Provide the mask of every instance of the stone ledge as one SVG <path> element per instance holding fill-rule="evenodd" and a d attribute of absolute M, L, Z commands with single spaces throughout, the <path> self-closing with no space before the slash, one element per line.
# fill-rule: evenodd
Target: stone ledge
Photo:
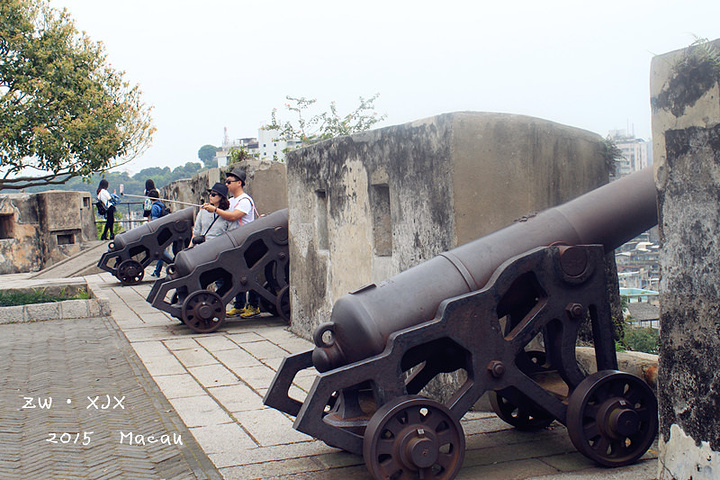
<path fill-rule="evenodd" d="M 74 299 L 55 302 L 50 302 L 4 307 L 0 307 L 0 324 L 31 322 L 66 319 L 91 318 L 111 315 L 110 301 L 103 295 L 99 294 L 86 282 L 71 281 L 66 283 L 40 286 L 27 286 L 20 288 L 2 289 L 6 291 L 18 291 L 43 290 L 48 293 L 56 295 L 62 292 L 73 295 L 83 291 L 87 291 L 89 299 Z"/>

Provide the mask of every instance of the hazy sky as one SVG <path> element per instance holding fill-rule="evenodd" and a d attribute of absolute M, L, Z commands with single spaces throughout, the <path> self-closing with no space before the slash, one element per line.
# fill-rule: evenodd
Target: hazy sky
<path fill-rule="evenodd" d="M 256 136 L 258 127 L 269 122 L 272 109 L 277 107 L 283 120 L 286 95 L 316 98 L 323 110 L 334 100 L 343 115 L 358 106 L 358 98 L 380 93 L 376 110 L 388 117 L 380 126 L 400 124 L 446 112 L 461 111 L 507 112 L 534 116 L 589 130 L 604 136 L 612 129 L 628 129 L 646 140 L 650 135 L 649 74 L 651 57 L 688 46 L 696 37 L 720 38 L 720 0 L 610 0 L 594 2 L 579 0 L 435 0 L 294 1 L 284 0 L 51 0 L 52 6 L 68 8 L 78 28 L 105 45 L 110 62 L 143 90 L 146 103 L 154 106 L 153 117 L 157 131 L 151 148 L 127 167 L 132 173 L 151 166 L 177 166 L 197 159 L 197 151 L 203 144 L 221 145 L 225 126 L 231 139 Z"/>

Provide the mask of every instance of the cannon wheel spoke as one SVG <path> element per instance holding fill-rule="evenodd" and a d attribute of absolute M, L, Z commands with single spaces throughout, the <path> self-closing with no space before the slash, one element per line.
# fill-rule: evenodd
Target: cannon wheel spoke
<path fill-rule="evenodd" d="M 373 416 L 367 426 L 363 440 L 363 453 L 366 466 L 375 478 L 420 479 L 440 479 L 447 480 L 455 478 L 461 467 L 464 458 L 465 440 L 461 425 L 444 405 L 429 399 L 417 396 L 404 396 L 393 400 L 382 406 Z"/>
<path fill-rule="evenodd" d="M 607 370 L 592 374 L 583 380 L 570 396 L 567 414 L 567 429 L 573 444 L 584 455 L 602 465 L 613 467 L 628 465 L 640 458 L 652 444 L 658 432 L 658 410 L 657 401 L 653 391 L 644 381 L 634 375 L 613 370 Z"/>
<path fill-rule="evenodd" d="M 531 400 L 523 395 L 524 401 L 516 405 L 498 392 L 492 391 L 488 393 L 491 405 L 496 414 L 504 421 L 520 430 L 536 430 L 546 428 L 554 421 L 554 417 L 550 415 L 541 409 Z"/>
<path fill-rule="evenodd" d="M 215 293 L 204 290 L 200 290 L 192 293 L 184 300 L 182 308 L 182 313 L 183 323 L 193 330 L 199 333 L 208 333 L 216 330 L 225 322 L 225 306 L 220 296 Z"/>

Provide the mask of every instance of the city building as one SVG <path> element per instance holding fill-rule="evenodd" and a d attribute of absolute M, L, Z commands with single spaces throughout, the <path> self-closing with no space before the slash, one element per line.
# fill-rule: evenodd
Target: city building
<path fill-rule="evenodd" d="M 286 152 L 300 145 L 301 141 L 288 141 L 276 138 L 278 134 L 276 130 L 270 130 L 261 126 L 258 130 L 258 136 L 238 139 L 230 140 L 228 135 L 227 128 L 225 128 L 223 142 L 221 147 L 216 153 L 215 159 L 219 168 L 224 167 L 231 163 L 231 151 L 234 149 L 245 149 L 249 155 L 261 160 L 284 162 Z"/>
<path fill-rule="evenodd" d="M 630 289 L 643 289 L 657 291 L 659 284 L 659 244 L 657 236 L 657 227 L 654 228 L 626 243 L 616 250 L 615 255 L 620 287 Z"/>
<path fill-rule="evenodd" d="M 622 153 L 622 157 L 616 161 L 616 174 L 618 178 L 642 169 L 652 164 L 652 151 L 651 142 L 636 137 L 623 130 L 614 130 L 609 132 L 608 138 L 613 141 Z"/>

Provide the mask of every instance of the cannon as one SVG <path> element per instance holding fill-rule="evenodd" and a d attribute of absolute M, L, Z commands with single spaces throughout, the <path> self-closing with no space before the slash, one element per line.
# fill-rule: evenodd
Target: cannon
<path fill-rule="evenodd" d="M 289 300 L 288 209 L 283 209 L 259 218 L 252 222 L 178 253 L 165 278 L 156 281 L 147 297 L 147 301 L 157 308 L 168 313 L 198 333 L 207 333 L 217 330 L 226 320 L 225 307 L 239 293 L 253 291 L 259 295 L 261 310 L 280 316 L 289 322 L 290 317 Z"/>
<path fill-rule="evenodd" d="M 463 464 L 465 440 L 460 420 L 486 391 L 497 416 L 518 429 L 540 429 L 557 420 L 566 426 L 573 445 L 588 458 L 609 467 L 631 464 L 646 452 L 656 437 L 658 426 L 658 406 L 653 390 L 640 378 L 618 370 L 605 267 L 606 254 L 657 223 L 656 193 L 651 169 L 647 169 L 601 187 L 571 201 L 439 255 L 378 284 L 370 284 L 336 300 L 329 322 L 321 323 L 313 332 L 314 348 L 284 358 L 263 402 L 295 418 L 294 428 L 338 448 L 363 456 L 366 466 L 375 478 L 454 478 Z M 580 326 L 590 324 L 598 371 L 589 375 L 579 365 L 574 354 Z M 298 372 L 315 367 L 318 373 L 305 399 L 291 398 L 289 390 Z M 451 374 L 459 379 L 438 398 L 429 393 L 431 380 Z"/>
<path fill-rule="evenodd" d="M 192 229 L 194 221 L 194 211 L 193 207 L 189 207 L 143 224 L 130 230 L 118 234 L 108 245 L 108 251 L 103 254 L 98 262 L 97 266 L 103 270 L 110 272 L 125 285 L 133 285 L 142 281 L 145 267 L 154 261 L 163 258 L 163 254 L 170 245 L 174 255 L 188 246 L 192 237 Z"/>

